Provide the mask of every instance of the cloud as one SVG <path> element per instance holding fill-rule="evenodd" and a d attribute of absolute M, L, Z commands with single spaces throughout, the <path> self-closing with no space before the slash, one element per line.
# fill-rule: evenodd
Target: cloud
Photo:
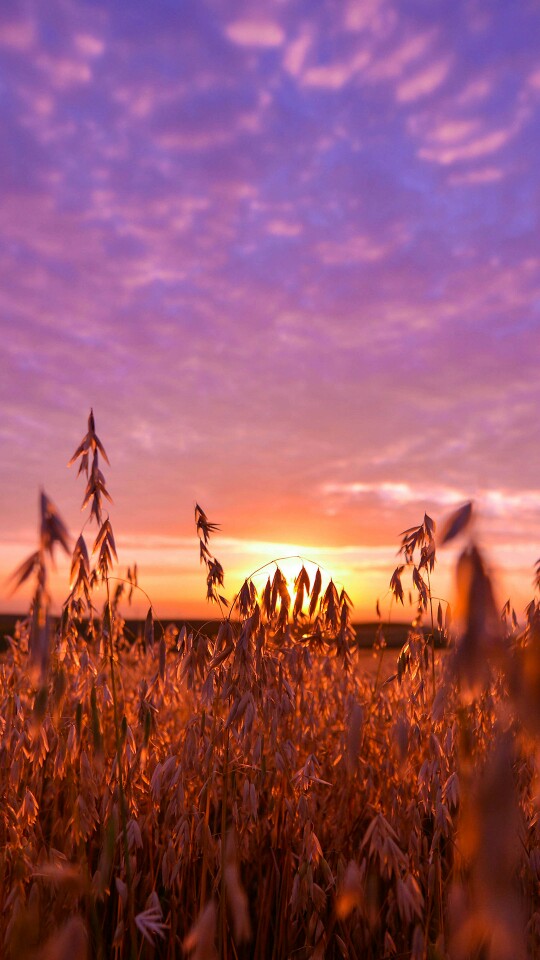
<path fill-rule="evenodd" d="M 369 79 L 376 82 L 402 79 L 404 71 L 414 64 L 432 48 L 437 41 L 438 32 L 435 28 L 414 33 L 404 39 L 398 39 L 391 45 L 382 48 L 379 52 L 368 72 Z"/>
<path fill-rule="evenodd" d="M 464 119 L 459 118 L 445 118 L 439 121 L 436 125 L 429 128 L 428 133 L 429 139 L 439 144 L 446 146 L 460 144 L 476 135 L 480 126 L 480 122 L 477 118 L 469 119 Z M 416 125 L 413 119 L 411 126 L 414 131 Z"/>
<path fill-rule="evenodd" d="M 99 57 L 104 53 L 105 47 L 104 41 L 97 36 L 87 33 L 79 33 L 74 38 L 74 47 L 84 56 L 92 58 Z"/>
<path fill-rule="evenodd" d="M 366 67 L 370 60 L 370 53 L 366 50 L 361 50 L 353 56 L 343 61 L 317 66 L 309 67 L 303 71 L 301 81 L 304 86 L 332 90 L 339 90 L 348 83 L 361 71 Z"/>
<path fill-rule="evenodd" d="M 493 184 L 498 182 L 504 178 L 506 172 L 500 167 L 490 166 L 468 171 L 463 173 L 455 173 L 450 176 L 449 181 L 452 184 L 457 186 L 466 185 L 474 186 L 484 184 Z"/>
<path fill-rule="evenodd" d="M 267 232 L 275 236 L 290 237 L 296 237 L 302 232 L 302 228 L 301 224 L 288 222 L 281 220 L 271 220 L 267 225 Z"/>
<path fill-rule="evenodd" d="M 226 36 L 234 43 L 240 46 L 260 48 L 274 48 L 282 45 L 285 37 L 284 31 L 276 22 L 268 20 L 242 19 L 229 23 L 225 29 Z"/>
<path fill-rule="evenodd" d="M 16 52 L 27 52 L 34 46 L 36 39 L 36 31 L 34 22 L 29 19 L 7 19 L 0 23 L 0 46 Z"/>
<path fill-rule="evenodd" d="M 234 140 L 234 130 L 224 128 L 220 130 L 212 129 L 204 130 L 201 124 L 201 129 L 194 128 L 190 131 L 183 130 L 179 123 L 179 129 L 175 131 L 168 131 L 158 134 L 158 141 L 161 147 L 166 151 L 193 152 L 198 153 L 207 149 L 220 147 Z"/>
<path fill-rule="evenodd" d="M 522 490 L 518 492 L 502 489 L 478 489 L 471 493 L 471 488 L 457 488 L 432 484 L 415 485 L 405 482 L 383 481 L 374 483 L 353 481 L 346 483 L 331 483 L 323 485 L 321 492 L 323 496 L 350 499 L 369 495 L 400 506 L 412 503 L 424 503 L 434 504 L 442 508 L 448 508 L 468 501 L 473 497 L 478 511 L 497 517 L 507 517 L 511 514 L 515 516 L 516 512 L 528 515 L 540 510 L 540 489 Z"/>
<path fill-rule="evenodd" d="M 47 81 L 54 89 L 64 90 L 79 84 L 88 84 L 92 77 L 92 71 L 88 64 L 76 59 L 67 57 L 56 57 L 43 52 L 36 59 L 36 65 L 45 75 Z"/>
<path fill-rule="evenodd" d="M 301 73 L 308 53 L 314 41 L 314 36 L 311 30 L 303 29 L 295 39 L 287 44 L 284 51 L 283 62 L 285 70 L 293 76 L 298 77 Z"/>
<path fill-rule="evenodd" d="M 419 156 L 423 159 L 435 162 L 445 166 L 453 164 L 458 161 L 475 160 L 496 153 L 508 143 L 516 133 L 516 126 L 512 123 L 509 127 L 501 129 L 489 131 L 453 147 L 435 146 L 427 146 L 419 149 Z"/>
<path fill-rule="evenodd" d="M 345 29 L 353 32 L 368 31 L 376 36 L 385 36 L 394 28 L 398 19 L 398 13 L 393 5 L 385 0 L 365 0 L 360 4 L 353 0 L 348 0 L 343 6 L 343 21 Z"/>
<path fill-rule="evenodd" d="M 409 483 L 401 482 L 383 481 L 379 483 L 369 483 L 352 481 L 347 483 L 332 483 L 324 485 L 321 492 L 323 496 L 353 498 L 366 495 L 373 495 L 378 498 L 402 505 L 406 503 L 430 501 L 443 505 L 451 505 L 468 500 L 465 492 L 449 488 L 432 486 L 415 488 Z"/>
<path fill-rule="evenodd" d="M 456 102 L 461 106 L 468 106 L 477 104 L 489 97 L 493 90 L 494 86 L 494 79 L 485 76 L 481 76 L 472 79 L 462 88 L 456 96 Z"/>
<path fill-rule="evenodd" d="M 437 90 L 448 76 L 451 65 L 451 59 L 449 57 L 436 62 L 422 69 L 398 83 L 396 91 L 396 96 L 398 101 L 407 103 L 427 96 Z"/>
<path fill-rule="evenodd" d="M 318 244 L 317 251 L 322 262 L 330 266 L 344 266 L 348 264 L 361 262 L 372 263 L 380 260 L 386 256 L 389 248 L 387 244 L 379 240 L 362 235 L 356 235 L 343 240 L 327 240 Z"/>
<path fill-rule="evenodd" d="M 535 68 L 530 74 L 528 78 L 528 84 L 531 89 L 535 91 L 540 91 L 540 68 Z"/>

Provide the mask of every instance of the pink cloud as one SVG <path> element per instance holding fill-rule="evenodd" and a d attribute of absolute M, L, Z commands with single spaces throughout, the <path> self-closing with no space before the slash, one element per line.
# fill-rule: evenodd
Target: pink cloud
<path fill-rule="evenodd" d="M 159 134 L 157 138 L 161 147 L 166 150 L 193 152 L 203 151 L 209 148 L 220 146 L 231 142 L 235 135 L 234 131 L 230 129 L 212 130 L 207 131 L 203 130 L 182 131 L 182 128 L 177 130 Z"/>
<path fill-rule="evenodd" d="M 362 4 L 354 0 L 350 0 L 344 5 L 343 18 L 345 29 L 356 32 L 368 30 L 375 35 L 383 35 L 388 33 L 395 25 L 398 15 L 395 9 L 385 0 L 363 0 Z"/>
<path fill-rule="evenodd" d="M 370 53 L 366 50 L 361 50 L 349 59 L 321 66 L 313 66 L 303 72 L 301 82 L 304 86 L 335 90 L 339 90 L 347 83 L 360 71 L 366 67 L 370 60 Z"/>
<path fill-rule="evenodd" d="M 36 37 L 36 30 L 34 22 L 30 20 L 18 20 L 0 24 L 0 46 L 8 48 L 14 51 L 22 52 L 26 52 L 34 45 Z"/>
<path fill-rule="evenodd" d="M 76 34 L 74 40 L 74 44 L 76 48 L 82 55 L 94 58 L 102 55 L 105 49 L 105 44 L 99 37 L 86 33 Z"/>
<path fill-rule="evenodd" d="M 494 81 L 486 77 L 481 77 L 470 80 L 457 96 L 456 100 L 459 105 L 468 105 L 473 103 L 477 103 L 490 95 L 494 86 Z"/>
<path fill-rule="evenodd" d="M 225 30 L 227 37 L 233 42 L 241 46 L 268 48 L 280 47 L 286 38 L 284 32 L 280 25 L 272 21 L 267 20 L 245 19 L 230 22 Z"/>
<path fill-rule="evenodd" d="M 396 95 L 398 102 L 409 102 L 417 100 L 432 93 L 439 88 L 449 74 L 452 59 L 448 57 L 440 61 L 432 64 L 400 82 L 397 87 Z"/>
<path fill-rule="evenodd" d="M 454 185 L 470 185 L 491 184 L 500 181 L 505 175 L 503 169 L 496 167 L 486 167 L 480 169 L 468 171 L 467 173 L 454 174 L 449 178 L 449 182 Z"/>
<path fill-rule="evenodd" d="M 322 262 L 328 265 L 338 265 L 356 262 L 372 263 L 384 258 L 389 250 L 389 246 L 365 235 L 357 235 L 344 240 L 330 240 L 319 243 L 317 247 L 317 251 Z"/>
<path fill-rule="evenodd" d="M 49 121 L 54 111 L 56 102 L 50 91 L 45 89 L 37 90 L 33 85 L 21 84 L 19 91 L 19 95 L 25 106 L 24 117 L 23 123 L 32 128 L 36 122 L 36 131 L 39 136 L 39 125 L 44 119 Z"/>
<path fill-rule="evenodd" d="M 427 146 L 419 149 L 419 156 L 423 159 L 429 160 L 445 166 L 460 161 L 477 159 L 497 152 L 509 142 L 516 133 L 516 125 L 512 124 L 507 128 L 489 132 L 470 141 L 451 147 Z"/>
<path fill-rule="evenodd" d="M 427 31 L 422 31 L 409 37 L 392 48 L 386 51 L 375 60 L 369 71 L 369 78 L 373 81 L 381 81 L 401 78 L 404 70 L 427 52 L 432 46 L 437 36 L 437 31 L 432 29 Z"/>
<path fill-rule="evenodd" d="M 286 46 L 283 61 L 285 69 L 293 76 L 298 76 L 301 72 L 306 58 L 314 39 L 310 31 L 303 30 L 297 38 Z"/>
<path fill-rule="evenodd" d="M 479 125 L 479 120 L 475 119 L 449 119 L 447 120 L 442 120 L 429 130 L 429 140 L 442 144 L 451 144 L 460 143 L 478 131 Z M 415 125 L 413 121 L 410 126 L 414 129 Z"/>
<path fill-rule="evenodd" d="M 528 78 L 528 83 L 531 88 L 536 91 L 540 91 L 540 67 L 531 72 Z"/>
<path fill-rule="evenodd" d="M 89 83 L 92 77 L 92 72 L 88 64 L 68 57 L 58 57 L 42 52 L 36 59 L 36 64 L 43 72 L 52 86 L 57 89 L 64 90 L 76 85 Z"/>
<path fill-rule="evenodd" d="M 302 232 L 302 228 L 300 224 L 288 222 L 281 220 L 271 220 L 267 226 L 267 232 L 275 236 L 292 237 L 298 236 Z"/>

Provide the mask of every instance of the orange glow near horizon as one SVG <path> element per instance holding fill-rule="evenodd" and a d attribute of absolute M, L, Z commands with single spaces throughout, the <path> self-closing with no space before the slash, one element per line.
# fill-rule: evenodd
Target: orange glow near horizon
<path fill-rule="evenodd" d="M 294 581 L 303 563 L 312 584 L 317 567 L 321 569 L 324 589 L 331 577 L 339 591 L 343 586 L 354 604 L 352 619 L 358 622 L 376 620 L 376 599 L 380 602 L 383 621 L 410 621 L 414 615 L 414 607 L 396 605 L 389 593 L 389 580 L 397 562 L 396 545 L 312 548 L 296 544 L 227 538 L 216 535 L 211 545 L 225 570 L 224 594 L 231 603 L 245 579 L 252 577 L 259 595 L 263 593 L 268 575 L 272 577 L 277 564 L 287 579 L 291 596 L 294 590 Z M 205 567 L 199 565 L 197 537 L 158 539 L 153 543 L 135 537 L 117 540 L 120 563 L 112 570 L 111 583 L 115 586 L 126 575 L 127 567 L 137 562 L 140 591 L 135 589 L 131 606 L 122 600 L 121 611 L 126 618 L 144 618 L 151 601 L 156 616 L 162 619 L 187 619 L 206 620 L 220 618 L 220 607 L 205 600 Z M 501 604 L 510 596 L 519 616 L 532 595 L 532 569 L 527 566 L 527 551 L 517 552 L 514 547 L 487 552 L 492 557 L 498 598 Z M 456 548 L 450 551 L 439 551 L 437 565 L 432 578 L 433 594 L 453 603 L 454 569 L 457 553 Z M 50 568 L 50 588 L 53 612 L 58 613 L 69 589 L 69 559 L 58 556 L 56 568 Z M 4 581 L 35 547 L 11 543 L 0 546 L 0 575 Z M 24 614 L 32 597 L 29 584 L 11 596 L 6 589 L 0 609 L 4 612 Z M 96 591 L 96 606 L 104 603 L 104 596 Z M 410 577 L 404 577 L 406 600 Z"/>

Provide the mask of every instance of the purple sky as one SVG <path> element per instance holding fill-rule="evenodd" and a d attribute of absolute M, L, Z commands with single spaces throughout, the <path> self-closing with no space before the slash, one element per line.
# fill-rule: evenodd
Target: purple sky
<path fill-rule="evenodd" d="M 372 616 L 374 596 L 386 592 L 399 531 L 421 520 L 425 508 L 438 519 L 470 496 L 478 502 L 482 534 L 518 605 L 530 598 L 532 565 L 540 553 L 539 363 L 540 359 L 540 59 L 540 3 L 499 0 L 223 3 L 139 0 L 10 2 L 0 8 L 0 240 L 2 352 L 0 574 L 3 578 L 34 546 L 38 487 L 43 485 L 77 536 L 82 483 L 64 466 L 84 433 L 90 405 L 112 464 L 105 472 L 115 502 L 111 515 L 123 568 L 138 559 L 142 581 L 164 614 L 197 611 L 195 599 L 205 596 L 191 517 L 196 499 L 224 529 L 212 546 L 230 574 L 230 584 L 278 552 L 303 552 L 334 570 L 356 600 L 359 615 Z M 61 567 L 56 596 L 65 596 L 65 568 Z M 4 610 L 18 604 L 3 591 Z"/>

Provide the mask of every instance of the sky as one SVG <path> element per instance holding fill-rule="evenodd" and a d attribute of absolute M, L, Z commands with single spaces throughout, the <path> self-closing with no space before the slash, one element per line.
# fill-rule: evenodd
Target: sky
<path fill-rule="evenodd" d="M 245 575 L 275 557 L 299 554 L 321 565 L 350 592 L 358 619 L 373 618 L 376 597 L 385 603 L 400 533 L 429 514 L 438 521 L 469 498 L 475 500 L 478 534 L 497 577 L 502 601 L 509 593 L 519 611 L 532 595 L 533 565 L 540 555 L 539 365 L 540 361 L 540 116 L 540 2 L 496 0 L 272 0 L 263 4 L 210 0 L 11 1 L 0 8 L 0 353 L 0 610 L 24 607 L 29 593 L 12 596 L 5 578 L 36 546 L 39 488 L 55 502 L 75 541 L 87 517 L 79 511 L 85 484 L 66 464 L 85 432 L 90 406 L 111 465 L 104 465 L 119 556 L 118 576 L 137 561 L 140 581 L 161 616 L 210 616 L 192 515 L 196 501 L 221 528 L 210 544 L 226 571 L 225 592 L 232 596 Z M 58 605 L 69 588 L 67 562 L 59 558 L 52 591 Z M 441 552 L 440 590 L 451 591 L 455 551 Z"/>

